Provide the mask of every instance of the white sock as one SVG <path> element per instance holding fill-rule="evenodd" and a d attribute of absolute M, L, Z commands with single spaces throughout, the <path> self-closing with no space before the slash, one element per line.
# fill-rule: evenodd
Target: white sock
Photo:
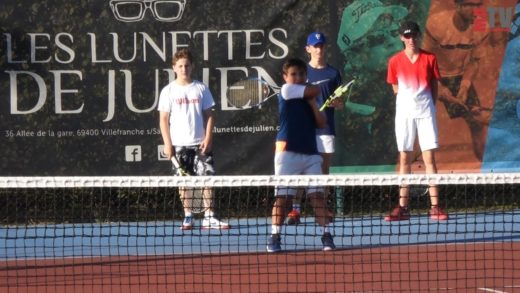
<path fill-rule="evenodd" d="M 272 225 L 272 229 L 271 234 L 281 234 L 281 229 L 283 228 L 279 225 Z"/>
<path fill-rule="evenodd" d="M 185 212 L 185 217 L 192 217 L 192 214 L 188 212 Z"/>
<path fill-rule="evenodd" d="M 205 216 L 206 218 L 210 217 L 214 217 L 214 212 L 210 210 L 206 210 L 205 212 Z"/>

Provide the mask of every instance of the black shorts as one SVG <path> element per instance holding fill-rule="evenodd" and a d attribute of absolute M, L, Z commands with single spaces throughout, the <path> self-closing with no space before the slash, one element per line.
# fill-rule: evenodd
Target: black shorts
<path fill-rule="evenodd" d="M 213 157 L 212 153 L 205 154 L 200 151 L 199 146 L 175 146 L 175 155 L 179 162 L 182 167 L 186 171 L 191 175 L 208 176 L 215 174 L 213 161 Z M 174 165 L 173 170 L 174 174 L 178 173 Z"/>

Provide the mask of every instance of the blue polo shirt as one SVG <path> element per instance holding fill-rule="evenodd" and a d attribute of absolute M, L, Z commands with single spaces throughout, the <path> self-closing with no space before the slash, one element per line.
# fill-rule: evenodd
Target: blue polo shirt
<path fill-rule="evenodd" d="M 312 67 L 307 63 L 307 79 L 308 83 L 319 86 L 321 95 L 316 98 L 319 107 L 321 107 L 325 101 L 335 90 L 335 89 L 341 85 L 342 79 L 340 74 L 338 70 L 333 67 L 328 65 L 324 68 L 317 69 Z M 334 108 L 328 107 L 324 110 L 327 118 L 327 126 L 322 129 L 317 129 L 316 131 L 318 135 L 336 135 L 334 119 Z"/>

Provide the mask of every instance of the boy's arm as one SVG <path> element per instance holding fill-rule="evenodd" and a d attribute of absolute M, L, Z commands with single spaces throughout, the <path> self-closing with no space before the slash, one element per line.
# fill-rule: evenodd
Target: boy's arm
<path fill-rule="evenodd" d="M 164 145 L 164 153 L 167 157 L 169 160 L 174 154 L 174 152 L 171 138 L 170 133 L 170 127 L 169 122 L 170 114 L 171 113 L 167 112 L 160 111 L 160 117 L 159 122 Z"/>
<path fill-rule="evenodd" d="M 319 87 L 320 86 L 310 85 L 306 85 L 303 98 L 307 100 L 312 99 L 314 99 L 320 95 L 321 91 Z"/>
<path fill-rule="evenodd" d="M 326 117 L 324 113 L 319 111 L 319 108 L 316 101 L 316 97 L 320 96 L 321 91 L 319 87 L 320 86 L 311 85 L 307 85 L 304 90 L 303 99 L 305 99 L 312 109 L 316 125 L 316 128 L 325 128 L 327 125 L 327 121 Z"/>
<path fill-rule="evenodd" d="M 392 84 L 392 88 L 394 95 L 397 95 L 398 91 L 398 84 Z"/>
<path fill-rule="evenodd" d="M 314 117 L 316 124 L 316 128 L 325 128 L 327 125 L 327 119 L 324 113 L 325 112 L 320 112 L 317 104 L 315 99 L 311 98 L 312 99 L 307 99 L 307 102 L 310 106 L 313 112 Z"/>
<path fill-rule="evenodd" d="M 203 111 L 204 119 L 206 123 L 205 130 L 205 137 L 200 147 L 201 151 L 205 154 L 211 152 L 212 148 L 213 131 L 214 125 L 214 115 L 213 110 L 214 109 L 210 108 Z"/>
<path fill-rule="evenodd" d="M 304 100 L 313 99 L 320 95 L 320 88 L 314 85 L 294 84 L 284 84 L 281 89 L 281 95 L 284 100 L 301 99 L 306 99 Z"/>

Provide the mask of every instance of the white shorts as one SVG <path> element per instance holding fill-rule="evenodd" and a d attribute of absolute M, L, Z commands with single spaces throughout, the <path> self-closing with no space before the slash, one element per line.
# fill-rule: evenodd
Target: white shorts
<path fill-rule="evenodd" d="M 322 158 L 319 154 L 311 155 L 303 154 L 287 151 L 277 152 L 276 151 L 274 160 L 275 166 L 275 175 L 321 175 L 322 173 L 321 166 Z M 297 187 L 277 186 L 275 189 L 275 197 L 286 196 L 291 197 L 296 195 Z M 307 194 L 319 192 L 323 192 L 323 187 L 313 186 L 307 186 L 306 189 Z"/>
<path fill-rule="evenodd" d="M 319 153 L 334 153 L 335 151 L 335 136 L 333 135 L 318 135 L 316 136 L 317 148 Z"/>
<path fill-rule="evenodd" d="M 422 118 L 414 118 L 400 117 L 396 116 L 395 121 L 395 129 L 397 145 L 399 151 L 413 151 L 416 134 L 418 137 L 421 151 L 425 151 L 435 149 L 439 147 L 437 125 L 435 116 Z"/>

